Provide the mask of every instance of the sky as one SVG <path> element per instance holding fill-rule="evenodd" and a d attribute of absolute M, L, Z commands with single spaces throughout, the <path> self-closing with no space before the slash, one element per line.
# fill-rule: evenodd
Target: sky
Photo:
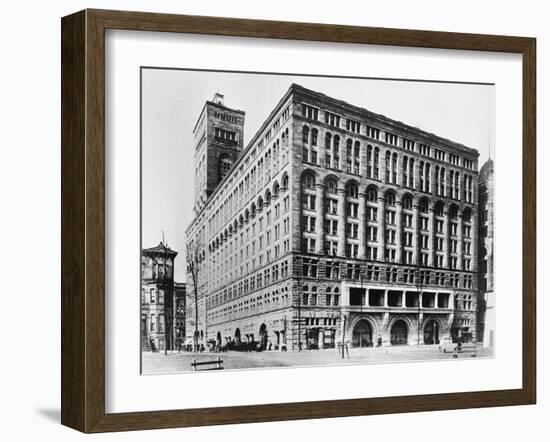
<path fill-rule="evenodd" d="M 192 130 L 206 100 L 211 100 L 216 92 L 225 94 L 225 106 L 245 111 L 244 140 L 245 147 L 291 84 L 295 83 L 410 125 L 477 149 L 480 153 L 479 168 L 489 157 L 494 158 L 494 85 L 427 82 L 400 80 L 341 78 L 264 74 L 155 69 L 142 70 L 142 247 L 147 248 L 158 244 L 162 238 L 162 231 L 168 245 L 179 253 L 175 266 L 176 281 L 185 281 L 185 230 L 193 218 L 194 181 L 193 146 Z"/>

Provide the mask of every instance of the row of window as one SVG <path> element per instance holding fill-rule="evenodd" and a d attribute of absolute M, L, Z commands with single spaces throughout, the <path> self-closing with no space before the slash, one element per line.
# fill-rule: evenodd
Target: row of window
<path fill-rule="evenodd" d="M 275 308 L 280 305 L 288 305 L 289 299 L 289 287 L 285 286 L 269 291 L 248 297 L 235 302 L 228 303 L 222 307 L 216 308 L 220 304 L 210 303 L 210 310 L 208 314 L 208 322 L 212 324 L 220 320 L 232 320 L 247 315 L 250 310 L 257 311 L 265 306 L 265 308 Z"/>
<path fill-rule="evenodd" d="M 237 283 L 231 285 L 211 296 L 208 301 L 208 308 L 212 308 L 243 296 L 284 279 L 289 276 L 289 261 L 282 261 L 245 278 Z"/>
<path fill-rule="evenodd" d="M 421 161 L 415 168 L 415 159 L 403 155 L 400 166 L 397 153 L 386 150 L 385 157 L 385 182 L 459 200 L 473 202 L 473 175 L 460 176 L 459 172 L 452 170 L 447 171 L 445 167 L 436 166 L 434 170 L 434 188 L 431 184 L 431 163 Z M 303 141 L 302 161 L 316 165 L 321 163 L 318 152 L 318 129 L 314 128 L 310 131 L 309 126 L 304 126 L 302 131 Z M 330 132 L 325 132 L 325 148 L 324 165 L 332 169 L 341 170 L 340 151 L 340 139 L 338 135 L 333 136 Z M 348 138 L 346 142 L 346 156 L 345 171 L 351 174 L 361 175 L 361 142 Z M 367 145 L 367 155 L 366 178 L 380 179 L 380 148 Z M 415 175 L 418 171 L 418 179 Z"/>
<path fill-rule="evenodd" d="M 324 277 L 331 279 L 344 279 L 360 281 L 389 282 L 402 283 L 429 286 L 429 285 L 442 286 L 451 286 L 455 288 L 473 289 L 473 275 L 428 270 L 426 269 L 420 270 L 413 268 L 407 268 L 388 266 L 382 266 L 375 264 L 370 264 L 366 265 L 355 263 L 328 260 L 324 262 L 324 272 L 321 272 L 321 260 L 314 258 L 304 258 L 302 266 L 302 276 L 314 278 Z"/>
<path fill-rule="evenodd" d="M 241 165 L 217 196 L 212 205 L 217 210 L 208 217 L 208 222 L 210 237 L 216 231 L 220 230 L 227 220 L 232 218 L 249 199 L 254 195 L 288 162 L 290 139 L 290 133 L 288 127 L 280 131 L 284 122 L 290 118 L 290 108 L 288 105 L 275 120 L 258 143 L 245 157 Z M 218 166 L 221 179 L 232 169 L 232 162 L 225 157 L 225 161 Z M 280 132 L 279 136 L 269 145 L 271 138 Z M 249 169 L 244 177 L 238 178 L 244 174 L 245 170 Z M 257 162 L 249 168 L 250 162 Z M 283 183 L 283 188 L 288 186 Z M 240 181 L 234 184 L 236 179 Z M 256 160 L 257 155 L 261 156 Z M 230 187 L 234 188 L 228 191 Z"/>
<path fill-rule="evenodd" d="M 398 147 L 443 161 L 456 166 L 461 166 L 470 170 L 474 170 L 474 162 L 465 158 L 459 156 L 436 148 L 432 148 L 424 143 L 417 142 L 411 139 L 394 134 L 385 130 L 383 140 L 388 144 Z M 375 140 L 380 141 L 382 132 L 380 128 L 377 128 L 371 125 L 364 124 L 354 119 L 347 117 L 345 119 L 339 115 L 325 110 L 323 111 L 325 123 L 338 129 L 344 128 L 348 131 L 368 137 Z M 308 104 L 302 103 L 302 116 L 308 119 L 316 121 L 321 121 L 319 117 L 321 112 L 318 107 Z M 340 123 L 345 121 L 344 126 Z"/>

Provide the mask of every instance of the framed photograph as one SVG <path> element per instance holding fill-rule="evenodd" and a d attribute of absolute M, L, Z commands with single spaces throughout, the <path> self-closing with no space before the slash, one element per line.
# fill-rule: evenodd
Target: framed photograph
<path fill-rule="evenodd" d="M 97 10 L 87 10 L 62 18 L 62 423 L 85 433 L 528 404 L 536 401 L 536 277 L 535 38 Z"/>

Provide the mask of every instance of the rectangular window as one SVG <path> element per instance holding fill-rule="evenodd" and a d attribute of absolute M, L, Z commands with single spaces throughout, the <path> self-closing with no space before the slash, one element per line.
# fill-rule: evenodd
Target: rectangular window
<path fill-rule="evenodd" d="M 403 138 L 403 147 L 408 150 L 413 151 L 415 150 L 415 142 L 412 140 L 407 139 Z"/>
<path fill-rule="evenodd" d="M 375 128 L 370 126 L 366 126 L 366 136 L 374 139 L 379 140 L 380 136 L 380 129 Z"/>
<path fill-rule="evenodd" d="M 428 254 L 426 253 L 421 253 L 421 265 L 426 266 L 428 265 Z"/>
<path fill-rule="evenodd" d="M 346 236 L 350 238 L 357 239 L 358 237 L 358 224 L 350 223 L 346 223 Z"/>
<path fill-rule="evenodd" d="M 421 217 L 421 230 L 427 231 L 428 229 L 429 222 L 429 218 L 427 217 Z"/>
<path fill-rule="evenodd" d="M 370 241 L 377 241 L 377 227 L 368 226 L 367 229 L 367 240 Z"/>
<path fill-rule="evenodd" d="M 302 116 L 314 120 L 318 120 L 319 109 L 309 105 L 303 104 L 302 105 Z"/>
<path fill-rule="evenodd" d="M 348 118 L 346 122 L 346 129 L 349 131 L 354 132 L 359 134 L 361 125 L 358 121 L 354 120 Z"/>
<path fill-rule="evenodd" d="M 327 111 L 325 111 L 325 123 L 335 127 L 340 127 L 340 116 Z"/>
<path fill-rule="evenodd" d="M 398 137 L 397 135 L 386 132 L 385 135 L 385 139 L 386 143 L 396 146 L 398 145 Z"/>
<path fill-rule="evenodd" d="M 367 259 L 372 260 L 377 260 L 377 254 L 378 248 L 376 247 L 367 246 Z"/>
<path fill-rule="evenodd" d="M 358 216 L 358 204 L 356 203 L 347 203 L 346 208 L 347 208 L 347 212 L 346 215 L 350 217 L 357 218 Z"/>
<path fill-rule="evenodd" d="M 326 200 L 325 201 L 325 209 L 326 213 L 331 214 L 337 214 L 338 210 L 337 209 L 338 204 L 337 200 L 332 199 L 328 199 Z"/>
<path fill-rule="evenodd" d="M 367 217 L 368 221 L 375 222 L 377 221 L 377 208 L 375 207 L 370 207 L 370 205 L 367 209 Z"/>
<path fill-rule="evenodd" d="M 429 236 L 427 235 L 421 235 L 421 248 L 426 249 L 430 248 L 429 247 Z"/>

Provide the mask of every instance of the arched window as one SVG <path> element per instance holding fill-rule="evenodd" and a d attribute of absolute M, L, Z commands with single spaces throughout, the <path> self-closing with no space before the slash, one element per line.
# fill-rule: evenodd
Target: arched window
<path fill-rule="evenodd" d="M 452 206 L 451 207 L 449 212 L 450 214 L 450 218 L 454 220 L 458 219 L 458 207 L 454 205 Z"/>
<path fill-rule="evenodd" d="M 325 148 L 327 149 L 331 149 L 332 138 L 332 134 L 329 132 L 328 131 L 325 135 Z"/>
<path fill-rule="evenodd" d="M 429 207 L 428 200 L 424 198 L 419 203 L 419 208 L 420 212 L 424 213 L 428 213 Z"/>
<path fill-rule="evenodd" d="M 340 137 L 336 134 L 333 139 L 333 154 L 334 156 L 333 161 L 334 167 L 335 169 L 339 169 L 340 165 L 339 164 L 339 153 L 340 146 L 339 148 L 340 141 Z"/>
<path fill-rule="evenodd" d="M 231 168 L 232 167 L 232 163 L 231 159 L 228 155 L 224 155 L 220 157 L 219 164 L 219 181 L 223 180 L 223 179 L 227 174 Z"/>
<path fill-rule="evenodd" d="M 468 223 L 471 222 L 471 216 L 472 214 L 471 209 L 467 208 L 463 211 L 463 221 Z"/>
<path fill-rule="evenodd" d="M 360 174 L 360 158 L 361 146 L 359 141 L 355 141 L 354 145 L 353 158 L 353 173 L 356 174 Z"/>
<path fill-rule="evenodd" d="M 411 195 L 408 194 L 403 197 L 402 206 L 403 204 L 403 209 L 410 210 L 412 210 L 413 199 Z"/>
<path fill-rule="evenodd" d="M 367 200 L 370 202 L 376 202 L 378 197 L 377 193 L 377 189 L 374 187 L 369 187 L 367 191 Z"/>
<path fill-rule="evenodd" d="M 374 173 L 374 177 L 375 179 L 379 179 L 379 159 L 380 149 L 377 147 L 376 147 L 374 152 L 374 167 L 373 169 Z"/>
<path fill-rule="evenodd" d="M 431 193 L 431 188 L 430 171 L 430 167 L 431 169 L 430 163 L 426 163 L 425 166 L 425 191 L 429 193 L 430 191 Z"/>
<path fill-rule="evenodd" d="M 273 197 L 277 198 L 279 196 L 279 192 L 280 188 L 279 189 L 279 184 L 277 182 L 274 184 L 273 191 Z"/>
<path fill-rule="evenodd" d="M 437 202 L 435 206 L 435 215 L 439 217 L 442 217 L 444 213 L 444 204 L 441 202 Z"/>
<path fill-rule="evenodd" d="M 315 128 L 313 128 L 311 132 L 311 145 L 313 146 L 317 146 L 318 130 Z"/>
<path fill-rule="evenodd" d="M 406 156 L 403 157 L 402 166 L 402 183 L 404 187 L 408 186 L 408 157 Z"/>
<path fill-rule="evenodd" d="M 348 183 L 346 186 L 346 195 L 350 198 L 358 198 L 358 188 L 357 184 L 352 182 L 353 183 Z"/>
<path fill-rule="evenodd" d="M 392 183 L 397 184 L 397 167 L 398 157 L 397 153 L 393 153 L 392 160 Z"/>
<path fill-rule="evenodd" d="M 332 134 L 328 131 L 325 135 L 325 166 L 331 168 L 333 167 L 333 163 L 332 142 Z"/>
<path fill-rule="evenodd" d="M 409 165 L 409 186 L 410 188 L 414 188 L 414 162 L 415 162 L 414 158 L 410 158 Z"/>
<path fill-rule="evenodd" d="M 390 191 L 386 193 L 386 202 L 387 206 L 395 206 L 396 201 L 396 197 L 394 192 Z"/>
<path fill-rule="evenodd" d="M 373 149 L 372 145 L 367 145 L 367 177 L 369 178 L 373 178 Z"/>
<path fill-rule="evenodd" d="M 304 126 L 303 129 L 303 143 L 308 143 L 309 141 L 309 128 L 308 126 Z"/>
<path fill-rule="evenodd" d="M 391 153 L 388 149 L 385 154 L 385 180 L 388 184 L 390 181 L 391 171 L 390 166 L 391 168 Z"/>
<path fill-rule="evenodd" d="M 303 184 L 306 188 L 313 189 L 314 189 L 315 185 L 315 177 L 313 174 L 309 173 L 305 175 L 303 179 Z"/>
<path fill-rule="evenodd" d="M 348 138 L 346 142 L 346 170 L 348 173 L 352 173 L 353 155 L 353 142 L 351 138 Z"/>
<path fill-rule="evenodd" d="M 329 179 L 326 184 L 327 188 L 327 193 L 332 194 L 337 194 L 337 184 L 335 180 L 331 179 Z"/>
<path fill-rule="evenodd" d="M 282 182 L 282 186 L 284 191 L 287 191 L 288 189 L 288 184 L 289 180 L 288 175 L 285 174 L 283 177 Z"/>

